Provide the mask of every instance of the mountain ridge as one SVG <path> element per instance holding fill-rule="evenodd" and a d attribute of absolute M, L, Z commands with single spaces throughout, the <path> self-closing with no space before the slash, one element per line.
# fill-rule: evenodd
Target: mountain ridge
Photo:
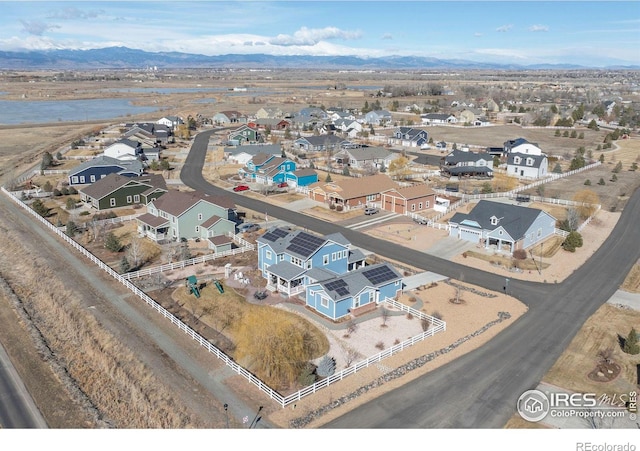
<path fill-rule="evenodd" d="M 472 69 L 521 70 L 563 69 L 567 70 L 590 69 L 609 70 L 613 69 L 640 70 L 640 66 L 620 65 L 613 65 L 605 67 L 594 67 L 572 64 L 546 64 L 526 65 L 439 59 L 430 57 L 408 56 L 392 56 L 364 58 L 356 56 L 322 56 L 292 55 L 288 56 L 261 54 L 231 54 L 212 56 L 179 52 L 151 52 L 125 47 L 106 47 L 101 49 L 78 50 L 59 49 L 24 51 L 0 51 L 0 68 L 5 70 L 52 69 L 64 70 L 83 69 L 142 69 L 154 66 L 161 69 L 222 68 L 255 68 L 266 69 L 273 68 L 304 69 L 417 70 L 421 69 L 430 70 Z"/>

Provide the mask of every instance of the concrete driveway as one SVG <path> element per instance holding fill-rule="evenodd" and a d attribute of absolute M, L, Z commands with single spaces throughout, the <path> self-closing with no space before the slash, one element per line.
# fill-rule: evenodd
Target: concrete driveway
<path fill-rule="evenodd" d="M 452 237 L 446 237 L 440 240 L 428 249 L 425 253 L 432 255 L 448 260 L 466 251 L 474 249 L 477 245 L 475 243 Z"/>

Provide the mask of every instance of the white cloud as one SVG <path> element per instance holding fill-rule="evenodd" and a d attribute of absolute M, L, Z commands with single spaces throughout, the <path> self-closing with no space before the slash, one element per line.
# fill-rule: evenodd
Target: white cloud
<path fill-rule="evenodd" d="M 532 32 L 547 32 L 549 31 L 549 27 L 545 25 L 541 25 L 538 24 L 530 26 L 528 30 Z"/>
<path fill-rule="evenodd" d="M 474 37 L 482 37 L 483 35 L 483 33 L 477 32 L 475 34 L 474 32 Z"/>
<path fill-rule="evenodd" d="M 513 27 L 513 25 L 509 24 L 508 25 L 504 25 L 497 28 L 496 31 L 499 32 L 506 32 L 510 31 Z"/>
<path fill-rule="evenodd" d="M 393 37 L 391 33 L 386 33 L 382 35 L 381 39 L 384 40 L 393 40 Z"/>
<path fill-rule="evenodd" d="M 76 19 L 89 19 L 96 18 L 105 13 L 103 10 L 82 10 L 75 7 L 69 7 L 63 9 L 50 11 L 46 17 L 49 19 L 61 19 L 65 20 Z"/>
<path fill-rule="evenodd" d="M 358 39 L 360 36 L 360 32 L 347 31 L 334 27 L 327 27 L 320 29 L 311 29 L 303 26 L 292 35 L 280 34 L 270 39 L 268 43 L 275 45 L 287 46 L 294 45 L 313 45 L 317 44 L 321 41 L 335 39 L 349 40 Z"/>
<path fill-rule="evenodd" d="M 38 36 L 42 36 L 48 30 L 60 28 L 58 25 L 53 24 L 49 24 L 45 22 L 37 21 L 30 21 L 20 20 L 23 26 L 23 30 L 29 34 Z"/>

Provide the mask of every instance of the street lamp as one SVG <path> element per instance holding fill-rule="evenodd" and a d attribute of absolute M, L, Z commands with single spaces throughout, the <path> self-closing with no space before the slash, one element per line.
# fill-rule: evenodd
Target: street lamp
<path fill-rule="evenodd" d="M 505 283 L 504 290 L 505 294 L 507 294 L 508 288 L 509 278 L 505 278 Z"/>
<path fill-rule="evenodd" d="M 229 426 L 228 407 L 228 405 L 226 402 L 223 407 L 224 407 L 226 419 L 226 427 L 228 430 Z"/>

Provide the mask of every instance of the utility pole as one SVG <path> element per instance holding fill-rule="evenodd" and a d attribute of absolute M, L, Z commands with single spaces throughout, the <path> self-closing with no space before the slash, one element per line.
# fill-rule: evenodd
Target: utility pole
<path fill-rule="evenodd" d="M 226 427 L 228 430 L 229 426 L 228 407 L 228 405 L 226 402 L 223 407 L 224 407 L 226 419 Z"/>

